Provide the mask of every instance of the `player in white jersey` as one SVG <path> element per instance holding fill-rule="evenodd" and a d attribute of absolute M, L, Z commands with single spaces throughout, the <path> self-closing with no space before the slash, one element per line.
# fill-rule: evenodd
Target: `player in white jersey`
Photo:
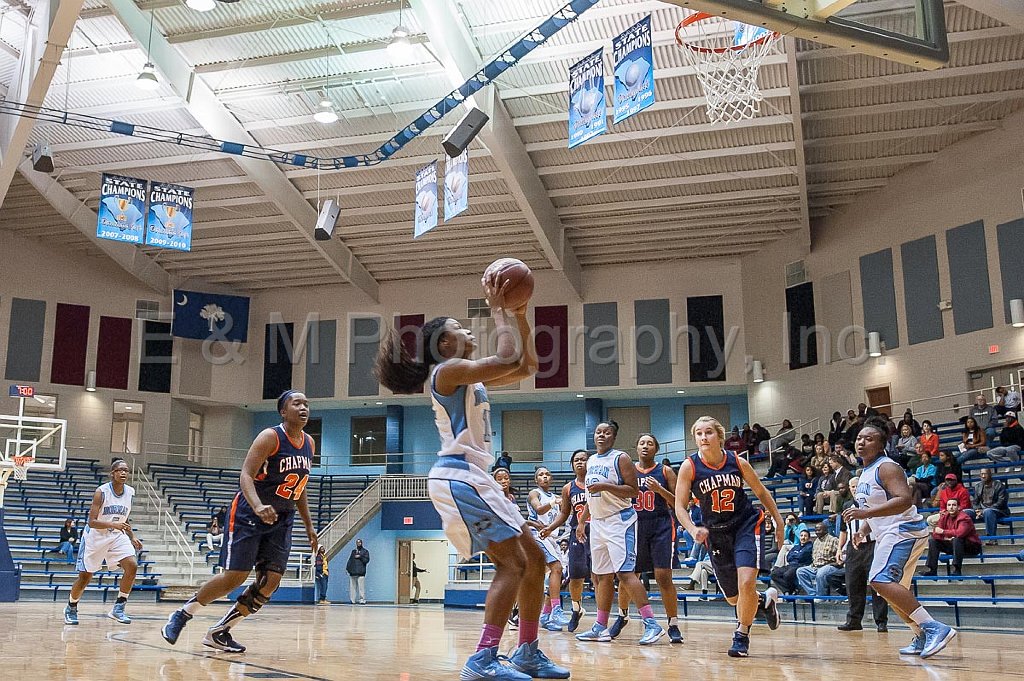
<path fill-rule="evenodd" d="M 561 631 L 569 622 L 569 618 L 562 610 L 560 592 L 563 572 L 560 551 L 555 537 L 540 537 L 540 531 L 549 525 L 559 514 L 560 496 L 553 495 L 549 490 L 552 475 L 548 468 L 541 466 L 536 469 L 534 478 L 538 486 L 530 491 L 527 502 L 530 531 L 543 552 L 548 570 L 548 588 L 542 611 L 540 625 L 548 631 Z"/>
<path fill-rule="evenodd" d="M 490 305 L 497 335 L 497 354 L 476 360 L 470 359 L 476 347 L 476 338 L 455 319 L 446 317 L 433 318 L 423 326 L 417 343 L 418 357 L 412 357 L 393 329 L 382 342 L 374 370 L 381 384 L 397 393 L 417 393 L 429 379 L 430 394 L 441 444 L 437 462 L 429 472 L 428 491 L 450 541 L 464 559 L 485 550 L 496 569 L 486 600 L 483 629 L 476 653 L 467 660 L 460 674 L 461 680 L 492 679 L 569 678 L 569 671 L 552 663 L 538 648 L 539 619 L 544 588 L 544 555 L 528 531 L 520 510 L 486 471 L 495 463 L 490 440 L 489 409 L 486 387 L 515 383 L 537 372 L 537 357 L 524 303 L 523 308 L 504 311 L 504 290 L 496 287 L 496 278 L 482 281 Z M 519 645 L 506 664 L 498 655 L 500 639 L 517 597 L 520 606 Z"/>
<path fill-rule="evenodd" d="M 607 642 L 612 640 L 608 627 L 609 615 L 614 598 L 614 577 L 618 576 L 620 588 L 628 591 L 632 600 L 638 605 L 645 629 L 639 643 L 644 646 L 654 643 L 666 633 L 655 618 L 646 591 L 634 571 L 636 563 L 636 537 L 637 515 L 632 501 L 638 492 L 637 472 L 629 455 L 613 448 L 619 426 L 612 421 L 598 423 L 594 435 L 596 451 L 588 460 L 585 481 L 588 494 L 587 505 L 577 529 L 578 538 L 583 542 L 585 522 L 590 519 L 590 544 L 597 603 L 597 620 L 591 630 L 577 635 L 578 640 Z"/>
<path fill-rule="evenodd" d="M 93 574 L 100 569 L 105 561 L 108 570 L 117 565 L 124 571 L 119 584 L 118 598 L 107 616 L 122 624 L 130 624 L 131 620 L 125 613 L 125 606 L 133 585 L 137 570 L 136 555 L 143 545 L 133 534 L 128 520 L 131 510 L 135 489 L 126 484 L 129 476 L 129 466 L 124 460 L 117 460 L 111 466 L 110 473 L 111 481 L 97 488 L 94 494 L 89 513 L 88 524 L 82 539 L 77 562 L 78 577 L 72 586 L 68 602 L 64 611 L 64 622 L 68 625 L 78 625 L 78 603 Z"/>
<path fill-rule="evenodd" d="M 887 437 L 886 421 L 873 417 L 868 420 L 856 436 L 855 449 L 864 466 L 857 488 L 854 506 L 844 511 L 842 516 L 847 523 L 863 519 L 862 529 L 851 537 L 855 547 L 864 541 L 868 532 L 875 538 L 875 551 L 869 574 L 871 586 L 886 600 L 915 633 L 914 642 L 899 651 L 901 655 L 916 655 L 927 658 L 941 651 L 957 634 L 956 630 L 932 618 L 910 589 L 916 564 L 928 545 L 928 526 L 913 504 L 913 497 L 905 472 L 900 465 L 885 456 L 884 450 Z"/>

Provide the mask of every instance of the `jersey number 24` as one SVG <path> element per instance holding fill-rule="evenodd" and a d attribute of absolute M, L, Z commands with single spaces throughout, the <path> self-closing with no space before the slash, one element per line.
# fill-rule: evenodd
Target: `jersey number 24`
<path fill-rule="evenodd" d="M 276 494 L 285 499 L 296 500 L 301 497 L 305 489 L 309 479 L 308 474 L 300 478 L 299 474 L 291 473 L 286 476 L 285 481 L 276 488 Z"/>

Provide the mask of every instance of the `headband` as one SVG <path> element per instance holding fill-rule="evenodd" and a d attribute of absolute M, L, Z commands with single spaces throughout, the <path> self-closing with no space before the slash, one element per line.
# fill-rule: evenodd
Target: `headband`
<path fill-rule="evenodd" d="M 289 398 L 300 391 L 290 389 L 283 392 L 277 401 L 277 408 L 279 413 L 284 407 Z"/>

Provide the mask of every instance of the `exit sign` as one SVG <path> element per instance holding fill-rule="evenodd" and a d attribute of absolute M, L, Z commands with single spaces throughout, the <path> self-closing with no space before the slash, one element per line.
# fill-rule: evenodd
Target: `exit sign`
<path fill-rule="evenodd" d="M 407 516 L 403 517 L 403 524 L 406 525 L 413 525 L 414 523 L 414 517 L 410 516 Z"/>
<path fill-rule="evenodd" d="M 988 347 L 988 350 L 989 354 L 996 354 L 1000 352 L 1000 346 L 997 344 L 993 344 Z"/>
<path fill-rule="evenodd" d="M 29 398 L 33 397 L 35 394 L 33 386 L 23 385 L 11 385 L 9 389 L 9 397 Z"/>

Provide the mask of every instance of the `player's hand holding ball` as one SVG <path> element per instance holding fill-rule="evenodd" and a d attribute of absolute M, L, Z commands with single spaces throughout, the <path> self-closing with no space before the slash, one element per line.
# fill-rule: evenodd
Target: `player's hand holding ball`
<path fill-rule="evenodd" d="M 529 267 L 520 260 L 512 258 L 500 258 L 490 264 L 484 272 L 481 281 L 489 305 L 496 311 L 505 311 L 515 314 L 525 314 L 530 299 L 534 289 L 534 277 Z"/>
<path fill-rule="evenodd" d="M 275 510 L 271 505 L 263 504 L 254 510 L 256 513 L 263 522 L 269 525 L 275 523 L 278 517 Z"/>

